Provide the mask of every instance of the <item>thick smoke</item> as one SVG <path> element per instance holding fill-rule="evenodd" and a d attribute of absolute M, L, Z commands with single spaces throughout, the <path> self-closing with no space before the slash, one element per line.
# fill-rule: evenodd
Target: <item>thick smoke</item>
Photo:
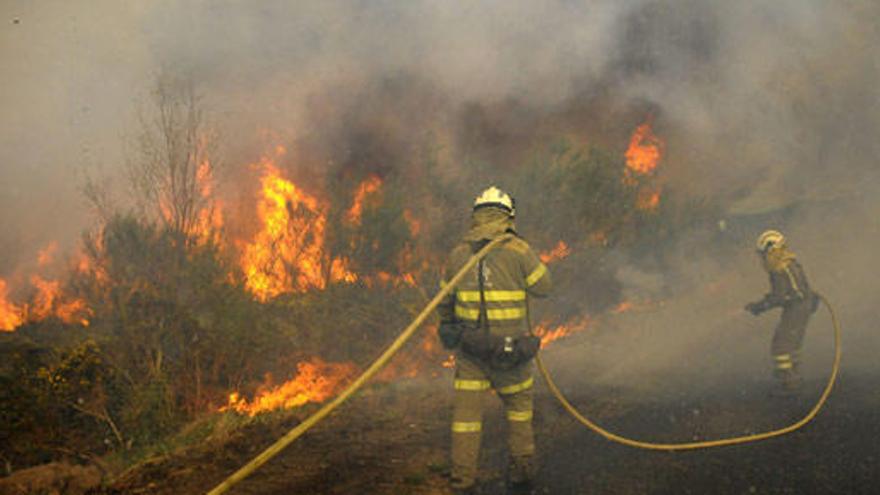
<path fill-rule="evenodd" d="M 833 194 L 858 181 L 875 151 L 877 56 L 873 47 L 879 36 L 870 21 L 878 9 L 870 2 L 712 2 L 685 0 L 674 2 L 488 2 L 464 5 L 445 2 L 225 2 L 167 1 L 125 6 L 116 2 L 5 2 L 3 9 L 2 47 L 5 70 L 3 134 L 4 194 L 11 203 L 39 201 L 42 191 L 68 189 L 63 201 L 71 201 L 78 167 L 100 163 L 112 170 L 121 159 L 119 147 L 123 132 L 136 126 L 133 115 L 148 94 L 156 74 L 168 70 L 187 74 L 203 92 L 218 124 L 237 137 L 234 147 L 254 148 L 257 134 L 267 130 L 292 140 L 319 136 L 336 150 L 346 147 L 325 135 L 352 133 L 344 124 L 369 128 L 385 118 L 405 119 L 396 135 L 371 138 L 405 141 L 399 134 L 434 131 L 448 137 L 458 153 L 482 153 L 490 160 L 510 159 L 548 134 L 569 132 L 582 139 L 620 144 L 645 109 L 654 112 L 669 143 L 669 173 L 701 190 L 744 196 L 762 182 L 787 201 L 805 192 Z"/>
<path fill-rule="evenodd" d="M 137 128 L 137 112 L 146 102 L 158 74 L 171 72 L 191 79 L 202 94 L 207 116 L 223 135 L 225 161 L 242 168 L 268 147 L 284 143 L 292 148 L 291 160 L 306 168 L 336 167 L 343 173 L 357 166 L 382 175 L 391 169 L 405 173 L 421 143 L 433 138 L 444 151 L 451 175 L 467 159 L 514 166 L 549 138 L 562 135 L 622 152 L 632 128 L 650 116 L 667 144 L 662 178 L 678 188 L 720 200 L 734 220 L 806 203 L 805 209 L 788 223 L 810 261 L 805 264 L 825 286 L 849 293 L 848 285 L 834 278 L 841 269 L 857 274 L 869 253 L 842 226 L 865 233 L 857 219 L 871 223 L 876 205 L 866 200 L 877 190 L 875 158 L 880 127 L 877 19 L 880 7 L 869 0 L 716 1 L 470 2 L 265 1 L 35 2 L 16 0 L 0 5 L 0 51 L 3 60 L 0 162 L 0 275 L 11 270 L 52 239 L 70 245 L 90 220 L 79 191 L 84 174 L 117 174 L 125 160 L 124 142 Z M 694 273 L 705 273 L 715 261 L 681 260 Z M 748 290 L 760 291 L 761 274 L 756 264 Z M 814 233 L 828 222 L 835 222 L 834 238 Z M 859 293 L 871 294 L 877 284 L 863 279 Z M 849 198 L 833 215 L 826 206 Z M 730 266 L 716 268 L 720 277 Z"/>

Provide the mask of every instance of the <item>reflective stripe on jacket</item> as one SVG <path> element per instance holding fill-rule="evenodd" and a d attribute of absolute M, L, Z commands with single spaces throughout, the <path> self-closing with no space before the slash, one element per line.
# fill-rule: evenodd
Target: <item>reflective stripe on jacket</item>
<path fill-rule="evenodd" d="M 764 298 L 773 306 L 788 306 L 789 304 L 801 302 L 808 302 L 812 303 L 812 299 L 815 297 L 810 287 L 803 269 L 799 262 L 792 258 L 780 266 L 779 270 L 769 272 L 770 291 Z"/>
<path fill-rule="evenodd" d="M 520 238 L 513 238 L 503 243 L 487 255 L 483 263 L 485 305 L 487 322 L 490 332 L 497 335 L 508 336 L 520 335 L 528 330 L 527 313 L 527 297 L 543 297 L 548 295 L 552 287 L 549 271 L 525 241 Z M 478 264 L 469 271 L 455 290 L 437 307 L 442 322 L 455 321 L 477 323 L 480 319 L 480 292 L 478 276 Z M 449 280 L 464 264 L 477 249 L 469 243 L 461 243 L 453 250 L 446 266 L 444 281 Z"/>

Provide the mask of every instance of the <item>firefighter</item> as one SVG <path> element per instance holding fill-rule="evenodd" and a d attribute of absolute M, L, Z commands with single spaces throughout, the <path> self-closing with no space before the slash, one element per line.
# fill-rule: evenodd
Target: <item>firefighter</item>
<path fill-rule="evenodd" d="M 793 395 L 799 390 L 801 382 L 800 367 L 801 362 L 800 353 L 808 321 L 818 306 L 819 299 L 810 287 L 803 269 L 793 252 L 788 248 L 784 236 L 776 230 L 767 230 L 759 236 L 756 247 L 769 276 L 770 290 L 761 300 L 747 304 L 744 308 L 756 316 L 777 306 L 782 308 L 781 318 L 775 330 L 771 347 L 771 352 L 774 364 L 774 375 L 780 384 L 775 393 L 779 395 Z"/>
<path fill-rule="evenodd" d="M 551 289 L 550 276 L 546 267 L 523 239 L 517 236 L 514 225 L 515 203 L 510 195 L 493 186 L 483 191 L 474 202 L 471 228 L 450 254 L 441 286 L 458 272 L 470 257 L 490 241 L 506 233 L 516 235 L 495 248 L 467 274 L 463 280 L 438 307 L 440 319 L 439 335 L 444 347 L 456 351 L 451 459 L 453 488 L 459 493 L 470 493 L 475 485 L 481 439 L 483 400 L 491 388 L 502 401 L 507 421 L 509 457 L 507 480 L 513 491 L 528 490 L 533 476 L 535 447 L 532 428 L 533 406 L 533 358 L 540 346 L 540 340 L 531 334 L 528 315 L 528 296 L 545 297 Z"/>

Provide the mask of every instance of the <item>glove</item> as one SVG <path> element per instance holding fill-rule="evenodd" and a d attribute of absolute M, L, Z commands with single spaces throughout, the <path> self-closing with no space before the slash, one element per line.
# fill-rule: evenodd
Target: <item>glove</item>
<path fill-rule="evenodd" d="M 462 334 L 462 328 L 457 322 L 444 322 L 440 324 L 438 331 L 438 335 L 444 348 L 448 350 L 454 349 L 459 346 Z"/>
<path fill-rule="evenodd" d="M 762 301 L 755 302 L 751 302 L 746 304 L 744 309 L 749 312 L 756 316 L 762 313 L 767 310 L 765 303 Z"/>

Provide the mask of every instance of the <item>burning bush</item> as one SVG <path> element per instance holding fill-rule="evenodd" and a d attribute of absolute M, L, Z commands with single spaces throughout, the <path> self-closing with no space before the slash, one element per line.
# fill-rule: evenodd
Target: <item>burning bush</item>
<path fill-rule="evenodd" d="M 169 210 L 166 190 L 140 183 L 154 207 L 107 215 L 97 232 L 84 237 L 82 253 L 61 284 L 66 294 L 59 302 L 82 301 L 77 318 L 25 318 L 24 305 L 12 301 L 5 283 L 0 285 L 0 322 L 13 339 L 28 339 L 34 351 L 4 372 L 9 408 L 3 425 L 17 425 L 17 439 L 27 435 L 48 439 L 40 445 L 77 445 L 83 451 L 150 445 L 201 412 L 224 410 L 253 414 L 276 407 L 293 407 L 332 396 L 420 310 L 437 284 L 442 260 L 466 227 L 471 197 L 492 176 L 518 198 L 518 228 L 555 268 L 558 290 L 552 307 L 542 306 L 535 311 L 537 329 L 546 343 L 591 327 L 592 316 L 619 306 L 622 288 L 615 276 L 619 256 L 608 256 L 611 251 L 662 261 L 658 239 L 672 239 L 709 209 L 690 198 L 679 200 L 673 190 L 661 190 L 657 169 L 663 145 L 646 127 L 638 127 L 626 155 L 595 148 L 580 149 L 564 141 L 547 148 L 522 165 L 464 167 L 454 179 L 437 177 L 436 170 L 446 164 L 430 154 L 415 165 L 419 173 L 380 169 L 375 172 L 328 168 L 324 177 L 296 183 L 296 165 L 285 164 L 283 146 L 256 163 L 251 209 L 225 210 L 201 161 L 201 140 L 189 140 L 198 150 L 170 153 L 188 164 L 186 200 Z M 439 368 L 445 357 L 428 334 L 382 376 L 385 380 Z M 175 144 L 173 126 L 156 135 L 167 145 Z M 154 161 L 144 170 L 160 173 L 151 180 L 161 181 L 163 165 Z M 73 424 L 80 437 L 59 434 L 61 427 Z M 36 409 L 45 412 L 39 426 L 27 418 Z M 20 445 L 3 447 L 5 456 L 19 455 Z M 197 116 L 193 107 L 182 115 Z"/>

